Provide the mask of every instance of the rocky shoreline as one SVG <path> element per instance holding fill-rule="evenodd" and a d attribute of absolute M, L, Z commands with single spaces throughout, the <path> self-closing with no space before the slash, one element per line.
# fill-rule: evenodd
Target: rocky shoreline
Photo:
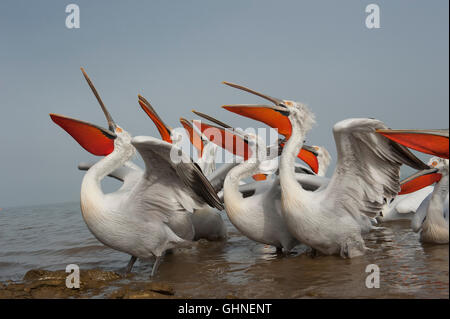
<path fill-rule="evenodd" d="M 79 298 L 97 298 L 120 299 L 139 299 L 184 298 L 178 295 L 170 285 L 162 282 L 139 282 L 131 281 L 133 275 L 131 274 L 124 276 L 118 273 L 99 269 L 80 270 L 80 288 L 66 288 L 66 278 L 68 274 L 64 270 L 52 271 L 38 269 L 34 269 L 27 272 L 23 277 L 22 281 L 16 282 L 11 281 L 0 283 L 0 299 L 56 299 Z"/>

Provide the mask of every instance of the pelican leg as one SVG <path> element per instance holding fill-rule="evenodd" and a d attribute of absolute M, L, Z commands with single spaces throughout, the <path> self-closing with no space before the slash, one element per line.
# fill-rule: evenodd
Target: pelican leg
<path fill-rule="evenodd" d="M 133 267 L 133 266 L 137 259 L 137 257 L 133 256 L 131 256 L 130 260 L 126 268 L 125 274 L 126 274 L 130 273 Z"/>
<path fill-rule="evenodd" d="M 158 268 L 161 262 L 162 256 L 157 256 L 156 259 L 155 264 L 154 262 L 153 268 L 151 273 L 151 277 L 155 277 L 153 276 L 155 275 Z"/>

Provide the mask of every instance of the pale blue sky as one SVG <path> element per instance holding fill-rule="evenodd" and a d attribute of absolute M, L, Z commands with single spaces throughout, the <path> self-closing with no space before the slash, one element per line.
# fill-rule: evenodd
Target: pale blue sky
<path fill-rule="evenodd" d="M 220 109 L 221 104 L 261 102 L 255 97 L 221 85 L 224 80 L 244 84 L 274 96 L 306 102 L 316 114 L 317 124 L 308 136 L 309 143 L 327 147 L 335 158 L 335 148 L 331 130 L 334 123 L 350 117 L 376 117 L 392 128 L 448 128 L 449 82 L 448 1 L 268 1 L 264 0 L 218 1 L 71 1 L 79 5 L 81 12 L 81 29 L 70 30 L 65 27 L 65 7 L 70 1 L 32 1 L 2 0 L 0 4 L 0 207 L 78 200 L 82 173 L 76 170 L 77 163 L 93 158 L 50 120 L 48 113 L 53 112 L 104 125 L 105 120 L 79 70 L 80 65 L 85 67 L 116 121 L 134 135 L 157 135 L 157 131 L 137 105 L 137 94 L 141 93 L 150 100 L 167 123 L 177 127 L 179 116 L 192 118 L 190 110 L 194 108 L 218 117 L 233 125 L 245 127 L 256 123 Z M 365 6 L 376 2 L 381 8 L 381 29 L 370 30 L 365 27 Z"/>

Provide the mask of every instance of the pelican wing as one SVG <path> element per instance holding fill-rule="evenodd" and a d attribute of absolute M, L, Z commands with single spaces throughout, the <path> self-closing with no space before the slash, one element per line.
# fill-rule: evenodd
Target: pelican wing
<path fill-rule="evenodd" d="M 335 171 L 327 188 L 323 189 L 324 194 L 335 209 L 344 209 L 357 219 L 361 218 L 360 212 L 373 216 L 382 209 L 385 197 L 389 199 L 397 195 L 400 190 L 400 182 L 399 178 L 401 165 L 405 164 L 417 169 L 429 168 L 406 148 L 375 132 L 376 129 L 387 128 L 382 122 L 374 119 L 349 119 L 337 123 L 333 128 L 338 157 Z"/>
<path fill-rule="evenodd" d="M 220 210 L 223 210 L 223 206 L 214 189 L 197 164 L 193 163 L 191 159 L 177 146 L 152 137 L 138 136 L 133 138 L 131 142 L 138 151 L 144 160 L 146 168 L 144 176 L 150 181 L 154 181 L 161 177 L 172 175 L 176 176 L 185 186 L 183 190 L 190 194 L 195 200 L 201 203 L 205 203 Z M 178 182 L 174 180 L 174 183 Z"/>

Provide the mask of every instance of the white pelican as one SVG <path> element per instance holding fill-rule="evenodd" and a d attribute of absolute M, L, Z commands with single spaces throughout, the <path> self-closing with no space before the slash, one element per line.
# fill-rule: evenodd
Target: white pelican
<path fill-rule="evenodd" d="M 64 129 L 82 146 L 93 154 L 106 156 L 91 167 L 84 176 L 81 188 L 81 209 L 83 217 L 89 229 L 98 240 L 107 246 L 131 255 L 130 261 L 127 267 L 127 272 L 131 271 L 133 265 L 137 258 L 144 258 L 155 256 L 156 260 L 152 270 L 154 276 L 165 250 L 191 244 L 194 234 L 191 218 L 192 210 L 202 207 L 206 203 L 218 209 L 224 209 L 222 204 L 213 188 L 201 171 L 180 149 L 164 141 L 151 137 L 138 136 L 133 138 L 114 122 L 86 73 L 82 70 L 84 76 L 101 106 L 109 125 L 109 130 L 89 123 L 54 114 L 50 114 L 53 121 Z M 110 194 L 104 194 L 101 188 L 101 180 L 106 176 L 126 163 L 133 157 L 136 149 L 145 161 L 145 172 L 136 184 L 126 189 L 122 188 Z M 173 161 L 170 154 L 178 154 L 179 161 Z"/>
<path fill-rule="evenodd" d="M 404 182 L 404 192 L 410 192 L 414 191 L 418 188 L 431 184 L 436 183 L 431 193 L 423 200 L 418 208 L 416 213 L 411 220 L 411 226 L 414 232 L 420 232 L 420 238 L 422 242 L 442 244 L 448 244 L 449 240 L 449 179 L 448 175 L 449 165 L 449 160 L 437 157 L 434 157 L 429 160 L 430 169 L 421 171 L 407 178 Z"/>
<path fill-rule="evenodd" d="M 260 165 L 263 161 L 273 159 L 268 157 L 264 141 L 258 136 L 248 134 L 235 130 L 231 130 L 230 126 L 223 124 L 214 118 L 198 112 L 193 112 L 226 128 L 223 128 L 203 123 L 200 124 L 201 131 L 208 135 L 212 133 L 211 128 L 215 130 L 214 137 L 220 136 L 221 138 L 212 139 L 213 142 L 233 153 L 244 158 L 244 162 L 230 170 L 225 179 L 223 190 L 225 209 L 231 223 L 245 236 L 257 242 L 277 247 L 277 252 L 281 252 L 283 249 L 287 252 L 300 243 L 290 234 L 281 213 L 280 192 L 274 187 L 245 198 L 239 190 L 240 181 L 256 174 L 271 174 L 275 171 L 264 171 Z M 270 152 L 273 156 L 278 157 L 278 152 Z M 233 141 L 231 146 L 225 141 Z"/>
<path fill-rule="evenodd" d="M 206 204 L 205 203 L 204 207 L 195 209 L 191 218 L 195 232 L 194 240 L 205 239 L 213 241 L 226 239 L 227 235 L 226 226 L 218 210 Z M 199 135 L 193 128 L 191 123 L 180 117 L 180 122 L 185 129 L 189 137 L 191 144 L 197 149 L 198 155 L 198 159 L 196 163 L 199 167 L 204 175 L 208 178 L 215 170 L 215 159 L 217 147 L 214 143 L 207 142 L 204 137 Z M 145 112 L 153 121 L 157 128 L 162 138 L 167 142 L 175 145 L 181 148 L 182 136 L 175 131 L 161 119 L 152 106 L 145 98 L 139 95 L 139 103 L 141 107 Z"/>
<path fill-rule="evenodd" d="M 195 236 L 194 240 L 202 239 L 203 238 L 212 241 L 225 239 L 227 236 L 226 226 L 218 210 L 205 204 L 205 207 L 200 209 L 196 209 L 192 217 L 195 229 Z M 185 129 L 189 137 L 191 143 L 196 149 L 198 153 L 198 158 L 197 163 L 207 178 L 210 178 L 216 170 L 216 157 L 218 146 L 215 144 L 207 140 L 205 136 L 197 132 L 191 122 L 183 118 L 180 118 L 180 122 Z"/>
<path fill-rule="evenodd" d="M 245 236 L 257 242 L 276 247 L 277 252 L 287 252 L 300 243 L 289 231 L 281 213 L 280 190 L 278 180 L 270 181 L 267 187 L 260 187 L 250 195 L 244 196 L 241 187 L 246 187 L 240 183 L 244 179 L 258 174 L 271 175 L 278 169 L 278 163 L 272 160 L 278 157 L 279 153 L 273 151 L 267 154 L 274 146 L 270 146 L 266 149 L 264 141 L 259 137 L 234 130 L 228 125 L 208 115 L 195 111 L 194 113 L 211 121 L 223 127 L 222 128 L 201 122 L 197 124 L 202 132 L 208 135 L 207 130 L 214 129 L 219 134 L 214 134 L 214 137 L 221 136 L 211 140 L 236 155 L 243 157 L 245 161 L 230 171 L 226 176 L 223 189 L 225 209 L 232 224 Z M 305 145 L 303 151 L 314 154 L 314 149 Z M 238 145 L 245 146 L 239 150 Z M 232 140 L 231 145 L 226 143 Z M 235 135 L 230 138 L 228 134 Z"/>
<path fill-rule="evenodd" d="M 335 171 L 328 185 L 313 192 L 305 190 L 295 179 L 295 160 L 307 133 L 315 122 L 314 116 L 305 105 L 291 101 L 277 99 L 234 84 L 225 83 L 236 88 L 251 92 L 270 101 L 275 105 L 266 105 L 252 106 L 262 112 L 265 110 L 276 111 L 288 117 L 292 132 L 283 150 L 280 161 L 280 176 L 282 212 L 290 232 L 301 242 L 327 255 L 334 254 L 350 258 L 364 254 L 367 249 L 361 234 L 374 228 L 366 214 L 375 215 L 383 206 L 384 198 L 390 198 L 396 195 L 400 189 L 399 178 L 399 169 L 403 163 L 418 169 L 424 169 L 428 167 L 403 146 L 395 143 L 374 132 L 387 127 L 382 122 L 372 119 L 349 119 L 336 123 L 333 128 L 338 157 Z M 280 122 L 272 124 L 276 129 Z"/>
<path fill-rule="evenodd" d="M 426 242 L 447 244 L 449 241 L 449 194 L 448 186 L 449 144 L 449 129 L 421 130 L 404 130 L 382 129 L 377 132 L 401 144 L 419 151 L 425 153 L 437 156 L 430 159 L 429 164 L 433 168 L 429 170 L 425 170 L 410 177 L 406 180 L 402 186 L 402 192 L 406 193 L 413 192 L 423 187 L 436 182 L 432 192 L 423 200 L 411 222 L 411 226 L 415 232 L 421 230 L 421 241 Z"/>
<path fill-rule="evenodd" d="M 218 210 L 206 204 L 203 207 L 195 209 L 191 218 L 195 231 L 194 240 L 205 239 L 213 241 L 226 239 L 227 235 L 226 226 Z M 204 136 L 200 136 L 194 129 L 191 123 L 180 117 L 180 122 L 186 131 L 192 144 L 197 150 L 199 158 L 196 163 L 204 175 L 208 178 L 213 174 L 216 168 L 215 163 L 215 159 L 217 147 L 214 143 L 209 143 Z M 139 104 L 144 111 L 152 120 L 156 126 L 163 140 L 176 146 L 181 148 L 182 135 L 178 133 L 163 121 L 152 106 L 143 96 L 139 95 Z"/>
<path fill-rule="evenodd" d="M 218 210 L 207 205 L 206 204 L 203 208 L 195 209 L 191 217 L 195 234 L 193 240 L 196 241 L 201 239 L 205 239 L 210 241 L 214 241 L 226 239 L 227 235 L 226 226 Z M 128 189 L 136 184 L 141 179 L 144 172 L 141 168 L 130 161 L 128 161 L 121 167 L 108 174 L 108 176 L 125 183 L 119 190 Z M 215 161 L 210 162 L 206 157 L 205 153 L 203 153 L 204 164 L 203 168 L 210 171 L 211 173 L 215 171 Z M 78 168 L 85 171 L 96 163 L 91 162 L 89 163 L 79 163 Z M 158 128 L 163 128 L 165 127 L 163 122 L 158 120 L 159 118 L 153 108 L 151 109 L 156 116 L 150 118 L 155 119 Z M 173 136 L 174 130 L 173 132 L 168 126 L 167 129 L 170 133 L 170 141 L 175 140 L 174 145 L 180 144 L 178 137 Z M 205 145 L 204 150 L 212 152 L 218 147 L 213 143 L 209 143 Z M 166 137 L 164 131 L 160 132 L 162 138 Z M 209 144 L 214 146 L 214 148 L 206 146 Z M 220 178 L 220 175 L 215 177 L 215 179 Z M 222 173 L 224 179 L 226 174 Z M 198 165 L 202 168 L 202 165 Z"/>

